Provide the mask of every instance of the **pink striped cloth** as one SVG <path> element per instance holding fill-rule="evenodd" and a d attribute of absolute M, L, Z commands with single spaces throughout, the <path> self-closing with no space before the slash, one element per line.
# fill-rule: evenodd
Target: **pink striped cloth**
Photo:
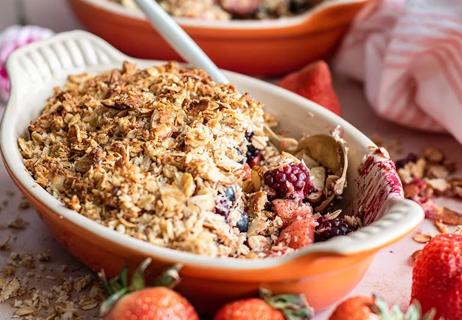
<path fill-rule="evenodd" d="M 334 65 L 338 71 L 364 82 L 366 96 L 370 104 L 380 116 L 403 125 L 424 130 L 450 132 L 462 143 L 462 0 L 380 0 L 371 2 L 357 17 L 349 33 L 341 46 Z"/>
<path fill-rule="evenodd" d="M 8 100 L 10 88 L 9 78 L 6 69 L 6 62 L 11 53 L 15 50 L 36 41 L 42 40 L 50 37 L 54 34 L 51 30 L 36 26 L 25 26 L 13 25 L 0 32 L 0 102 Z"/>

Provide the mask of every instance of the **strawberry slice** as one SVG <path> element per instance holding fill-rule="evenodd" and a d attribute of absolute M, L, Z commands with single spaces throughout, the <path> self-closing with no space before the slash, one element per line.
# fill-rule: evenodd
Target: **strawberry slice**
<path fill-rule="evenodd" d="M 291 223 L 289 226 L 282 230 L 281 234 L 279 235 L 278 242 L 284 244 L 293 249 L 298 249 L 306 246 L 314 242 L 314 238 L 315 220 L 311 215 L 302 220 L 297 220 Z"/>
<path fill-rule="evenodd" d="M 321 105 L 331 111 L 339 115 L 341 114 L 341 107 L 333 87 L 332 84 L 332 80 L 329 67 L 325 61 L 317 61 L 310 64 L 298 71 L 291 73 L 280 80 L 277 84 L 282 87 L 300 95 Z"/>
<path fill-rule="evenodd" d="M 255 13 L 261 3 L 261 0 L 221 0 L 220 2 L 222 7 L 227 11 L 233 14 L 235 14 L 239 16 L 246 16 Z"/>
<path fill-rule="evenodd" d="M 282 219 L 283 223 L 283 227 L 287 226 L 292 222 L 297 219 L 302 219 L 312 214 L 312 209 L 310 205 L 305 203 L 300 203 L 299 201 L 290 199 L 277 199 L 272 201 L 273 206 L 274 210 L 278 216 Z"/>

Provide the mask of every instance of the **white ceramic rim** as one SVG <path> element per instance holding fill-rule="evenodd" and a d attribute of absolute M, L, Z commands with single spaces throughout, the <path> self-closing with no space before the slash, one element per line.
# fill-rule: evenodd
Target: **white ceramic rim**
<path fill-rule="evenodd" d="M 0 147 L 4 160 L 16 179 L 26 191 L 55 213 L 74 224 L 121 246 L 137 251 L 141 255 L 154 257 L 160 260 L 183 263 L 184 265 L 237 270 L 250 270 L 272 268 L 313 253 L 322 253 L 336 255 L 351 255 L 373 250 L 395 241 L 415 228 L 423 218 L 423 209 L 413 201 L 400 198 L 389 198 L 385 204 L 384 215 L 377 221 L 346 236 L 336 237 L 328 241 L 314 244 L 286 256 L 262 259 L 213 258 L 156 246 L 109 229 L 69 209 L 36 183 L 25 167 L 19 154 L 15 129 L 22 106 L 16 104 L 21 87 L 26 86 L 28 81 L 32 81 L 25 71 L 38 69 L 30 68 L 33 61 L 27 59 L 31 57 L 39 57 L 38 61 L 56 65 L 56 61 L 47 61 L 43 53 L 50 53 L 57 45 L 74 43 L 68 48 L 74 50 L 91 50 L 83 53 L 79 52 L 80 60 L 90 52 L 103 52 L 107 61 L 120 63 L 125 60 L 158 63 L 160 61 L 133 59 L 123 54 L 97 36 L 81 31 L 73 31 L 57 35 L 48 40 L 37 42 L 15 51 L 8 60 L 7 66 L 12 86 L 11 96 L 3 117 L 0 130 Z M 227 77 L 242 84 L 251 83 L 257 88 L 271 90 L 290 102 L 304 108 L 319 118 L 330 119 L 324 121 L 334 121 L 366 147 L 375 145 L 364 134 L 340 117 L 317 104 L 272 84 L 232 72 L 224 71 Z M 57 56 L 59 59 L 59 52 L 55 52 Z"/>
<path fill-rule="evenodd" d="M 190 27 L 212 29 L 282 29 L 301 24 L 308 20 L 314 15 L 328 8 L 340 5 L 360 3 L 367 1 L 368 0 L 330 0 L 316 6 L 312 9 L 302 14 L 291 17 L 282 18 L 270 20 L 242 20 L 220 21 L 186 18 L 174 18 L 182 27 Z M 141 20 L 146 20 L 144 14 L 138 9 L 132 10 L 113 2 L 106 0 L 80 0 L 106 10 L 114 12 L 123 16 L 134 18 Z"/>

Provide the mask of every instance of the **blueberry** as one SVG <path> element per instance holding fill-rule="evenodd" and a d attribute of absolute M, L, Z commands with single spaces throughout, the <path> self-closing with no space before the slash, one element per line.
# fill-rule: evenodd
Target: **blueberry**
<path fill-rule="evenodd" d="M 236 226 L 239 230 L 241 232 L 247 232 L 249 227 L 249 219 L 248 214 L 244 211 L 241 215 L 241 217 L 236 224 Z"/>
<path fill-rule="evenodd" d="M 232 202 L 234 202 L 236 200 L 235 191 L 234 187 L 232 186 L 227 188 L 226 189 L 224 193 L 227 198 Z"/>

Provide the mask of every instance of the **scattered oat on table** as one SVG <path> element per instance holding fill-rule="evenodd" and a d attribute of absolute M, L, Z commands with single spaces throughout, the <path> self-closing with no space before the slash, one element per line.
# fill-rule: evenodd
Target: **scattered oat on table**
<path fill-rule="evenodd" d="M 20 217 L 17 217 L 15 220 L 11 221 L 8 225 L 8 227 L 12 229 L 21 230 L 25 229 L 28 225 L 29 223 Z"/>
<path fill-rule="evenodd" d="M 99 306 L 103 299 L 103 290 L 99 281 L 91 274 L 73 276 L 48 267 L 43 262 L 43 254 L 34 255 L 26 253 L 20 253 L 12 252 L 6 266 L 1 269 L 4 277 L 0 276 L 0 302 L 8 302 L 14 310 L 13 318 L 41 320 L 58 319 L 82 319 L 97 318 Z M 38 282 L 46 283 L 47 289 L 38 289 Z M 39 275 L 35 270 L 40 270 Z M 46 261 L 50 259 L 48 255 Z"/>

